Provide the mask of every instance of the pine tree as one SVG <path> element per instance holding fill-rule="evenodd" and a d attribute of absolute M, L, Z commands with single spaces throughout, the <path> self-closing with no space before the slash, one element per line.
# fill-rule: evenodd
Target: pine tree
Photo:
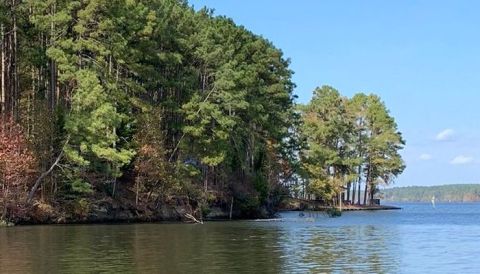
<path fill-rule="evenodd" d="M 344 185 L 350 182 L 352 176 L 351 163 L 350 144 L 352 125 L 351 121 L 348 116 L 346 106 L 347 99 L 341 96 L 338 91 L 328 86 L 324 86 L 315 90 L 313 100 L 305 107 L 303 115 L 305 123 L 302 131 L 307 141 L 307 149 L 304 156 L 304 166 L 310 180 L 310 188 L 313 193 L 322 198 L 328 201 L 334 199 L 339 202 Z"/>
<path fill-rule="evenodd" d="M 400 132 L 398 132 L 397 125 L 394 120 L 390 115 L 386 107 L 379 97 L 371 94 L 368 98 L 368 105 L 365 118 L 367 127 L 367 137 L 365 161 L 366 184 L 365 191 L 364 203 L 366 203 L 368 193 L 371 204 L 379 184 L 389 184 L 395 177 L 403 172 L 405 165 L 399 152 L 405 144 Z"/>

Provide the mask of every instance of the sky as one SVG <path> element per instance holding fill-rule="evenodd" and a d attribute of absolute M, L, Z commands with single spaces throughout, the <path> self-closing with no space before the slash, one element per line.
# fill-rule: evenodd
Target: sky
<path fill-rule="evenodd" d="M 371 0 L 300 0 L 294 1 L 280 0 L 189 0 L 196 9 L 206 6 L 215 10 L 215 14 L 229 17 L 239 24 L 271 41 L 284 52 L 285 57 L 291 59 L 291 68 L 295 73 L 293 79 L 297 86 L 295 92 L 300 103 L 308 102 L 316 86 L 331 85 L 348 97 L 358 92 L 373 93 L 380 95 L 395 118 L 407 144 L 402 153 L 407 165 L 405 172 L 395 180 L 395 186 L 454 184 L 461 183 L 480 183 L 480 15 L 480 1 L 403 0 L 399 1 Z"/>

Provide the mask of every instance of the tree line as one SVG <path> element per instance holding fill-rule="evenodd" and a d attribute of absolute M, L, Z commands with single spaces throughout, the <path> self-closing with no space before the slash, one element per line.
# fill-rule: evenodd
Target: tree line
<path fill-rule="evenodd" d="M 307 192 L 332 201 L 345 185 L 355 194 L 364 176 L 372 196 L 379 179 L 387 182 L 401 171 L 403 164 L 396 153 L 403 143 L 395 124 L 378 97 L 361 96 L 349 102 L 330 87 L 317 90 L 311 103 L 300 108 L 296 106 L 288 59 L 268 40 L 247 30 L 226 17 L 216 16 L 208 9 L 195 10 L 184 0 L 45 0 L 1 0 L 0 5 L 0 121 L 0 174 L 2 219 L 33 220 L 39 215 L 57 214 L 71 218 L 82 218 L 91 213 L 99 202 L 119 203 L 143 214 L 155 210 L 163 203 L 187 203 L 195 215 L 202 215 L 213 205 L 235 207 L 237 216 L 257 216 L 259 212 L 272 210 L 299 178 L 308 183 Z"/>
<path fill-rule="evenodd" d="M 426 186 L 397 187 L 389 189 L 385 189 L 381 191 L 381 196 L 384 200 L 399 202 L 431 202 L 433 197 L 436 202 L 476 202 L 480 201 L 480 185 L 476 184 L 460 184 L 456 185 Z"/>

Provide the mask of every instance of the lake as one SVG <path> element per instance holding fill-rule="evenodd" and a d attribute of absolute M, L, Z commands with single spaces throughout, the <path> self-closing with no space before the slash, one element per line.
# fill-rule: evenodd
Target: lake
<path fill-rule="evenodd" d="M 328 218 L 322 213 L 307 213 L 301 218 L 297 212 L 283 212 L 278 220 L 260 221 L 209 222 L 203 225 L 169 224 L 38 226 L 0 228 L 0 265 L 2 273 L 238 273 L 445 273 L 478 273 L 480 269 L 480 204 L 439 204 L 434 208 L 428 204 L 396 204 L 404 209 L 397 211 L 360 212 L 345 212 L 341 218 Z"/>

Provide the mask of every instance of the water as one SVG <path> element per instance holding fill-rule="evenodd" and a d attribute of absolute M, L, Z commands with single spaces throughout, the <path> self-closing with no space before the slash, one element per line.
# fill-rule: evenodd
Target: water
<path fill-rule="evenodd" d="M 0 273 L 207 273 L 407 273 L 479 273 L 480 261 L 476 258 L 480 253 L 480 204 L 438 204 L 435 209 L 429 204 L 402 204 L 402 211 L 365 212 L 346 212 L 341 218 L 331 219 L 320 213 L 308 213 L 302 218 L 295 212 L 282 213 L 280 220 L 262 221 L 214 222 L 203 225 L 162 224 L 110 225 L 39 226 L 0 228 Z"/>

